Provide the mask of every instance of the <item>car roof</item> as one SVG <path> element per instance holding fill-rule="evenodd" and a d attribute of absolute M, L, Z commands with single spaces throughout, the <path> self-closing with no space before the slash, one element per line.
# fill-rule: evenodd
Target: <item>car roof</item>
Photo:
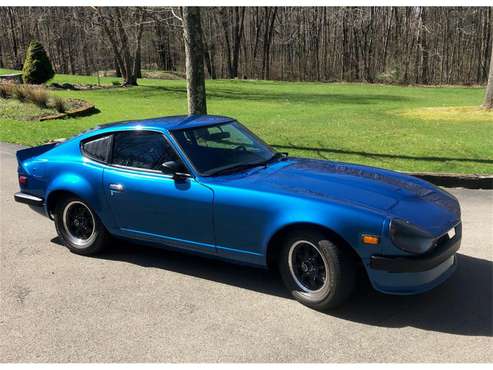
<path fill-rule="evenodd" d="M 193 115 L 189 116 L 182 115 L 178 116 L 170 116 L 139 120 L 133 120 L 117 122 L 100 125 L 86 132 L 96 133 L 94 132 L 114 131 L 124 129 L 132 129 L 136 128 L 143 129 L 171 130 L 192 128 L 194 127 L 207 126 L 235 121 L 234 119 L 226 116 L 208 115 Z"/>

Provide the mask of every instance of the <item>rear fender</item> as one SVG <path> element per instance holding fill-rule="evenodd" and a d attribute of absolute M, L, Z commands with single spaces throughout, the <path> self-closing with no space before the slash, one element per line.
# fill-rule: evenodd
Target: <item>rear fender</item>
<path fill-rule="evenodd" d="M 34 158 L 50 150 L 55 147 L 58 143 L 49 143 L 51 144 L 47 144 L 30 148 L 23 149 L 16 152 L 16 156 L 19 167 L 25 169 L 25 162 L 30 159 Z"/>
<path fill-rule="evenodd" d="M 93 186 L 90 178 L 82 177 L 75 173 L 64 173 L 54 179 L 47 188 L 45 205 L 47 213 L 51 201 L 50 197 L 56 196 L 57 192 L 66 192 L 71 193 L 88 203 L 103 223 L 108 229 L 112 229 L 114 227 L 114 223 L 105 201 L 104 194 L 101 188 L 101 179 L 92 179 L 93 183 L 100 186 Z"/>

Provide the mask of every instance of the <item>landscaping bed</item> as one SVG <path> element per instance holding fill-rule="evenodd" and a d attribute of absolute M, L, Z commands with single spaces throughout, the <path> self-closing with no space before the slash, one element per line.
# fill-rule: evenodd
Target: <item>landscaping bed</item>
<path fill-rule="evenodd" d="M 39 118 L 40 121 L 44 121 L 64 118 L 67 117 L 72 117 L 83 116 L 88 115 L 96 111 L 96 110 L 94 105 L 86 101 L 78 99 L 67 99 L 65 101 L 67 106 L 64 113 L 58 113 L 51 115 L 46 115 Z"/>
<path fill-rule="evenodd" d="M 16 120 L 27 121 L 38 120 L 45 116 L 58 114 L 57 109 L 49 108 L 41 108 L 33 104 L 27 103 L 23 103 L 17 100 L 11 99 L 0 99 L 0 120 Z"/>
<path fill-rule="evenodd" d="M 86 115 L 94 111 L 96 106 L 84 100 L 71 98 L 65 99 L 59 96 L 49 94 L 44 87 L 35 85 L 25 85 L 6 83 L 0 83 L 0 120 L 39 121 L 43 121 Z"/>

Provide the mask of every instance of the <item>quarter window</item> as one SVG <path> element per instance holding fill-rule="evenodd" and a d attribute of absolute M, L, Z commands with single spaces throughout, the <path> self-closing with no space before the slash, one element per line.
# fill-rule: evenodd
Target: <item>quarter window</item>
<path fill-rule="evenodd" d="M 82 144 L 82 150 L 85 155 L 90 158 L 98 161 L 107 162 L 109 159 L 109 155 L 111 147 L 111 135 L 109 135 L 87 141 Z"/>
<path fill-rule="evenodd" d="M 178 158 L 173 149 L 160 133 L 154 132 L 131 131 L 127 132 L 121 132 L 114 135 L 114 141 L 112 157 L 112 163 L 116 165 L 155 170 L 159 170 L 162 163 L 169 161 L 178 161 Z"/>

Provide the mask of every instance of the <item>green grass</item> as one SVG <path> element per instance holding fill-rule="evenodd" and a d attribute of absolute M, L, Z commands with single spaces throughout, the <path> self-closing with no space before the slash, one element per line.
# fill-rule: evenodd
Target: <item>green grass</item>
<path fill-rule="evenodd" d="M 21 73 L 19 72 L 21 71 L 9 69 L 4 69 L 0 68 L 0 75 L 5 74 Z"/>
<path fill-rule="evenodd" d="M 32 103 L 28 102 L 21 102 L 15 99 L 0 99 L 0 117 L 2 117 L 0 121 L 7 120 L 24 120 L 26 121 L 34 119 L 37 117 L 55 114 L 59 113 L 55 109 L 47 108 L 41 108 Z"/>
<path fill-rule="evenodd" d="M 420 114 L 425 107 L 478 107 L 481 103 L 485 90 L 478 88 L 448 87 L 408 87 L 344 83 L 328 84 L 238 80 L 207 81 L 208 107 L 209 113 L 235 117 L 272 145 L 293 155 L 353 162 L 406 171 L 425 171 L 493 174 L 493 119 L 471 119 L 470 113 L 466 113 L 467 119 L 451 120 L 441 114 Z M 185 81 L 142 79 L 139 87 L 88 91 L 69 91 L 53 92 L 62 96 L 83 99 L 93 103 L 101 112 L 93 116 L 57 121 L 39 122 L 19 121 L 0 118 L 0 140 L 30 145 L 40 144 L 54 138 L 67 137 L 96 124 L 129 119 L 138 119 L 187 113 Z M 57 75 L 53 81 L 76 83 L 96 83 L 96 77 Z M 113 77 L 102 78 L 102 83 L 109 84 L 117 79 Z"/>

